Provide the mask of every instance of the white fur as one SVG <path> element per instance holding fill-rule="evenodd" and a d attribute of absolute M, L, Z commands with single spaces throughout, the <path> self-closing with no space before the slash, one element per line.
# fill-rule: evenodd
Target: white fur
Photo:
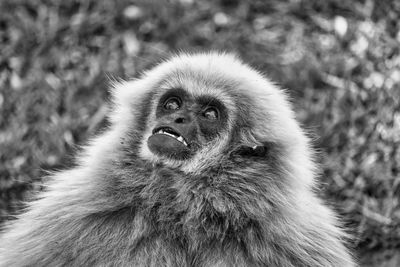
<path fill-rule="evenodd" d="M 342 244 L 342 238 L 346 236 L 337 225 L 335 215 L 313 194 L 314 176 L 314 166 L 308 139 L 297 123 L 285 93 L 262 75 L 232 55 L 217 53 L 191 55 L 185 54 L 177 56 L 145 73 L 141 79 L 116 83 L 112 91 L 114 104 L 110 117 L 112 125 L 110 129 L 92 141 L 81 156 L 78 167 L 56 174 L 47 192 L 42 193 L 40 199 L 32 203 L 29 210 L 10 226 L 3 236 L 0 245 L 0 266 L 8 266 L 13 262 L 20 262 L 19 266 L 28 266 L 32 258 L 55 263 L 70 260 L 77 262 L 86 262 L 86 256 L 95 256 L 101 259 L 108 259 L 110 262 L 100 262 L 105 265 L 127 266 L 133 244 L 147 234 L 146 229 L 150 227 L 139 213 L 131 226 L 135 240 L 129 240 L 124 234 L 126 227 L 123 220 L 115 220 L 108 224 L 99 225 L 96 221 L 91 221 L 94 228 L 84 228 L 89 214 L 107 210 L 112 210 L 120 206 L 107 200 L 111 199 L 106 184 L 113 182 L 111 177 L 104 175 L 103 166 L 110 166 L 109 162 L 118 162 L 124 140 L 129 138 L 128 133 L 137 126 L 139 116 L 140 108 L 147 93 L 155 92 L 151 105 L 148 124 L 140 145 L 139 156 L 153 163 L 162 162 L 172 167 L 180 168 L 184 172 L 198 174 L 221 159 L 221 152 L 226 146 L 229 138 L 226 133 L 230 132 L 239 113 L 231 94 L 224 86 L 224 82 L 229 83 L 229 90 L 246 93 L 253 102 L 248 119 L 254 123 L 247 136 L 249 143 L 255 144 L 266 141 L 273 142 L 283 146 L 285 173 L 291 178 L 290 191 L 287 195 L 277 189 L 274 200 L 280 202 L 275 205 L 284 207 L 281 221 L 276 224 L 269 224 L 275 234 L 289 240 L 287 246 L 298 252 L 300 258 L 314 266 L 332 266 L 339 261 L 344 266 L 354 266 L 350 256 Z M 200 150 L 193 158 L 186 161 L 172 160 L 154 155 L 147 146 L 147 140 L 154 126 L 155 110 L 158 99 L 168 88 L 183 85 L 185 90 L 194 96 L 207 94 L 219 99 L 227 108 L 229 120 L 226 132 Z M 85 255 L 75 254 L 76 259 L 61 259 L 52 254 L 52 244 L 58 245 L 58 240 L 62 241 L 57 250 L 65 249 L 68 255 L 74 251 L 75 247 L 64 248 L 63 244 L 72 244 L 84 240 L 95 242 L 99 236 L 91 235 L 95 229 L 95 233 L 101 232 L 111 244 L 96 244 Z M 185 260 L 178 252 L 172 253 L 172 243 L 165 247 L 163 239 L 157 239 L 153 247 L 143 248 L 143 256 L 138 252 L 136 259 L 150 260 L 155 259 L 151 266 L 159 266 L 156 261 L 163 259 L 158 254 L 176 257 Z M 228 251 L 209 251 L 210 258 L 204 258 L 204 266 L 215 266 L 234 261 L 237 252 L 228 247 L 222 247 Z M 254 209 L 257 214 L 270 209 L 269 203 L 262 203 Z M 266 254 L 275 252 L 276 246 L 258 250 Z M 103 255 L 98 251 L 107 251 L 108 248 L 114 249 L 112 256 Z M 69 233 L 60 230 L 70 231 L 78 239 L 68 242 Z M 310 251 L 320 252 L 327 256 L 306 254 Z M 227 207 L 216 202 L 216 210 Z M 197 75 L 205 80 L 195 79 L 187 73 Z M 126 179 L 132 184 L 128 171 Z M 129 191 L 123 198 L 132 197 Z M 273 218 L 262 218 L 266 221 L 274 221 Z M 82 230 L 82 236 L 76 235 L 78 230 Z M 220 83 L 208 82 L 217 79 Z M 238 261 L 237 266 L 245 265 Z M 290 262 L 284 258 L 282 262 Z M 257 241 L 253 245 L 257 248 Z M 85 251 L 82 244 L 81 251 Z"/>

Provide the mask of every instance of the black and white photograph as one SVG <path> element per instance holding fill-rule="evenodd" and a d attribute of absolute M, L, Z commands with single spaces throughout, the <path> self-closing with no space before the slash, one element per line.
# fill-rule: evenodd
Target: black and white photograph
<path fill-rule="evenodd" d="M 0 267 L 90 266 L 141 267 L 396 267 L 400 266 L 400 1 L 393 0 L 97 0 L 0 0 Z"/>

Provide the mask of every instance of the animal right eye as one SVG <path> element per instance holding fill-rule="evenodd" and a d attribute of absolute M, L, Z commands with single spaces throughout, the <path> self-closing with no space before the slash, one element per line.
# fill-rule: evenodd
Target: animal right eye
<path fill-rule="evenodd" d="M 180 108 L 180 102 L 178 98 L 174 97 L 173 97 L 171 98 L 170 98 L 165 102 L 164 107 L 165 109 L 170 110 L 176 110 Z"/>

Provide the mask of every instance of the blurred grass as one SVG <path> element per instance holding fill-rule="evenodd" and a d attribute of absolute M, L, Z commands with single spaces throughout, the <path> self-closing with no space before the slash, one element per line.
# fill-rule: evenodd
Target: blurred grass
<path fill-rule="evenodd" d="M 0 6 L 0 223 L 19 210 L 21 200 L 26 198 L 27 190 L 39 188 L 36 184 L 45 171 L 68 167 L 74 150 L 105 125 L 108 77 L 125 78 L 137 76 L 140 71 L 152 66 L 172 52 L 181 51 L 202 51 L 212 49 L 234 51 L 290 91 L 299 121 L 318 137 L 314 146 L 320 151 L 322 192 L 343 216 L 355 236 L 354 246 L 365 266 L 399 266 L 400 234 L 400 52 L 400 1 L 346 1 L 332 0 L 240 1 L 236 0 L 204 1 L 185 0 L 177 1 L 105 1 L 75 1 L 2 0 Z"/>

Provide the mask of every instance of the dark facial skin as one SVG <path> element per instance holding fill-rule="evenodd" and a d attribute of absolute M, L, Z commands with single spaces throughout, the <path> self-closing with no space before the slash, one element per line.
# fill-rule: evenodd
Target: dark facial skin
<path fill-rule="evenodd" d="M 157 122 L 152 134 L 148 140 L 148 147 L 155 154 L 168 157 L 172 159 L 182 160 L 187 159 L 194 155 L 203 145 L 213 140 L 226 128 L 227 120 L 227 114 L 226 109 L 222 103 L 213 97 L 207 96 L 196 98 L 191 97 L 183 89 L 170 89 L 161 97 L 157 106 L 156 117 Z"/>

